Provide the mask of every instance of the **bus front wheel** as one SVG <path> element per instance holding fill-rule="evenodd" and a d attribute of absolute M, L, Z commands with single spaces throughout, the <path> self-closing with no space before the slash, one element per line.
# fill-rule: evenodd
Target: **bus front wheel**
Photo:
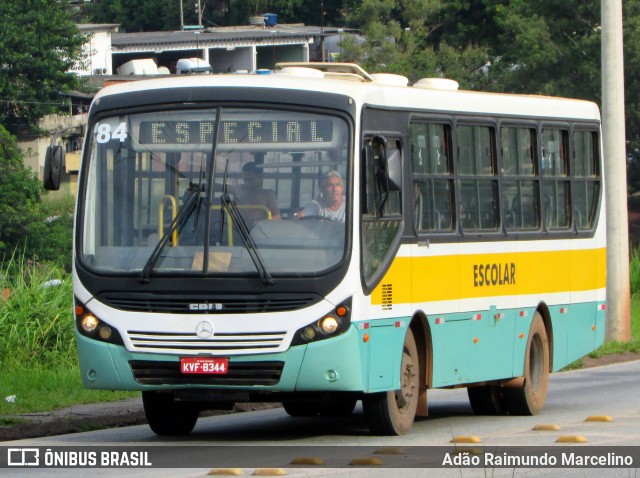
<path fill-rule="evenodd" d="M 172 393 L 163 393 L 148 391 L 144 391 L 142 395 L 144 410 L 147 421 L 152 431 L 158 435 L 170 435 L 177 436 L 188 435 L 194 428 L 199 416 L 199 409 L 195 404 L 184 402 L 176 401 Z"/>
<path fill-rule="evenodd" d="M 504 413 L 504 409 L 502 388 L 494 385 L 483 385 L 485 386 L 468 387 L 467 390 L 470 403 L 472 409 L 476 415 L 500 415 Z"/>
<path fill-rule="evenodd" d="M 372 434 L 389 436 L 406 434 L 410 431 L 414 421 L 418 403 L 420 375 L 417 347 L 412 331 L 409 329 L 405 338 L 402 357 L 399 390 L 369 394 L 363 398 L 363 406 L 367 423 Z"/>
<path fill-rule="evenodd" d="M 536 415 L 540 413 L 544 405 L 548 388 L 550 362 L 549 341 L 542 317 L 539 312 L 536 312 L 530 327 L 525 355 L 524 370 L 524 382 L 522 386 L 515 388 L 504 387 L 503 392 L 504 406 L 511 415 Z"/>

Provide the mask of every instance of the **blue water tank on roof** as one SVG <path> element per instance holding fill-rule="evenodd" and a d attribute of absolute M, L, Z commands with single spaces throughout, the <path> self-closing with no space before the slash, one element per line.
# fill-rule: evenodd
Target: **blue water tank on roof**
<path fill-rule="evenodd" d="M 277 14 L 271 13 L 265 13 L 261 15 L 265 18 L 265 26 L 275 26 L 277 23 Z"/>

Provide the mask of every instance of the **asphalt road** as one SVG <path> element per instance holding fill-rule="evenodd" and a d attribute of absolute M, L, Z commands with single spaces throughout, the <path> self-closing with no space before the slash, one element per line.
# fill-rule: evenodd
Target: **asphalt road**
<path fill-rule="evenodd" d="M 54 450 L 71 450 L 88 445 L 88 450 L 110 450 L 109 446 L 126 447 L 119 450 L 150 450 L 155 465 L 181 467 L 177 469 L 103 469 L 90 472 L 106 476 L 165 476 L 205 476 L 211 471 L 231 471 L 249 475 L 257 471 L 280 471 L 292 476 L 393 476 L 407 476 L 407 467 L 412 467 L 410 475 L 457 476 L 638 476 L 640 445 L 640 361 L 552 374 L 547 402 L 541 415 L 534 417 L 488 417 L 472 415 L 464 389 L 430 391 L 430 416 L 417 421 L 411 434 L 403 437 L 373 437 L 368 434 L 360 408 L 348 419 L 290 418 L 282 408 L 201 418 L 191 436 L 177 439 L 155 436 L 146 425 L 8 442 L 1 444 L 12 447 L 33 447 Z M 536 455 L 561 452 L 599 454 L 612 451 L 624 456 L 629 453 L 633 460 L 632 468 L 560 468 L 531 467 L 502 468 L 443 466 L 433 469 L 434 463 L 442 465 L 442 452 L 468 451 L 470 457 L 506 450 L 510 453 L 524 445 Z M 67 476 L 78 470 L 30 469 L 41 476 Z M 324 466 L 312 466 L 308 461 L 298 466 L 290 465 L 295 458 L 323 460 Z M 364 465 L 352 465 L 352 461 L 359 458 L 365 459 Z M 431 453 L 437 456 L 425 459 Z"/>
<path fill-rule="evenodd" d="M 201 418 L 192 434 L 179 439 L 156 436 L 144 425 L 24 440 L 3 442 L 6 447 L 37 448 L 43 455 L 48 450 L 77 450 L 82 446 L 90 446 L 83 450 L 104 451 L 116 446 L 115 450 L 149 451 L 150 461 L 164 468 L 145 468 L 95 469 L 90 472 L 102 476 L 205 476 L 210 472 L 233 472 L 242 474 L 282 472 L 292 476 L 440 476 L 639 476 L 640 430 L 640 360 L 555 374 L 551 376 L 548 398 L 542 414 L 535 417 L 493 417 L 475 416 L 472 412 L 464 389 L 430 391 L 429 400 L 430 417 L 417 421 L 411 434 L 403 437 L 373 437 L 369 435 L 359 406 L 352 417 L 344 419 L 291 418 L 281 408 Z M 536 456 L 546 453 L 631 453 L 634 460 L 632 468 L 521 468 L 441 466 L 443 453 L 468 452 L 471 459 L 484 459 L 487 453 L 513 452 L 524 446 Z M 23 469 L 11 467 L 12 475 L 26 473 L 21 476 L 75 476 L 72 469 Z M 356 459 L 364 459 L 363 465 L 351 464 Z M 291 465 L 292 461 L 302 459 L 302 465 Z M 322 461 L 323 465 L 312 465 L 311 460 Z"/>

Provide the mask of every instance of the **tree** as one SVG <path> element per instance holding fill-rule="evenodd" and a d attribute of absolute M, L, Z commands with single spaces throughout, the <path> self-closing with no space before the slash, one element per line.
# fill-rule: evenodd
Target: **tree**
<path fill-rule="evenodd" d="M 623 2 L 624 46 L 625 90 L 625 105 L 627 148 L 627 155 L 629 159 L 628 176 L 629 190 L 633 192 L 640 191 L 640 2 L 636 0 Z"/>
<path fill-rule="evenodd" d="M 37 207 L 42 189 L 41 184 L 32 172 L 23 166 L 23 157 L 14 139 L 4 127 L 0 126 L 0 262 L 6 257 L 11 256 L 14 249 L 24 243 L 29 225 L 38 219 Z"/>
<path fill-rule="evenodd" d="M 304 23 L 308 25 L 320 26 L 323 22 L 321 14 L 321 4 L 324 8 L 324 25 L 341 25 L 341 11 L 344 0 L 325 0 L 321 2 L 313 2 L 312 6 L 303 0 L 201 0 L 202 20 L 205 27 L 240 25 L 247 25 L 249 16 L 265 13 L 277 13 L 279 23 Z M 129 32 L 177 30 L 180 26 L 180 0 L 147 0 L 143 2 L 138 0 L 96 0 L 88 10 L 91 20 L 95 22 L 119 23 L 122 30 Z M 183 0 L 183 13 L 184 23 L 188 25 L 197 25 L 197 2 L 193 0 Z"/>
<path fill-rule="evenodd" d="M 104 0 L 95 2 L 93 6 L 88 9 L 92 22 L 119 23 L 121 29 L 128 32 L 178 30 L 180 26 L 180 17 L 179 0 Z M 194 7 L 195 0 L 183 0 L 184 15 L 186 24 L 196 24 L 197 16 Z"/>
<path fill-rule="evenodd" d="M 343 60 L 361 63 L 369 71 L 384 71 L 407 75 L 412 82 L 422 77 L 435 76 L 445 76 L 455 78 L 464 86 L 479 82 L 482 78 L 483 67 L 489 60 L 486 48 L 464 36 L 457 39 L 443 33 L 448 28 L 454 29 L 458 17 L 452 17 L 449 11 L 453 2 L 444 2 L 436 0 L 349 0 L 345 7 L 345 18 L 349 27 L 359 27 L 362 37 L 347 36 L 342 44 Z"/>
<path fill-rule="evenodd" d="M 599 101 L 601 97 L 600 74 L 600 2 L 587 2 L 576 0 L 569 0 L 559 3 L 552 0 L 512 0 L 508 5 L 495 9 L 495 21 L 499 28 L 497 37 L 491 48 L 494 60 L 491 73 L 496 76 L 496 85 L 506 91 L 564 96 Z"/>
<path fill-rule="evenodd" d="M 71 271 L 73 211 L 73 198 L 69 197 L 61 200 L 41 202 L 43 187 L 34 173 L 23 165 L 23 156 L 14 139 L 4 127 L 0 126 L 0 265 L 11 258 L 15 251 L 19 254 L 24 253 L 27 257 L 54 263 L 68 271 Z"/>
<path fill-rule="evenodd" d="M 0 4 L 0 21 L 3 31 L 0 40 L 0 96 L 2 100 L 0 107 L 0 122 L 11 129 L 24 124 L 34 125 L 37 119 L 44 115 L 56 110 L 61 106 L 60 92 L 77 88 L 78 82 L 76 77 L 67 73 L 81 58 L 81 49 L 85 39 L 71 19 L 69 11 L 69 0 L 3 0 Z"/>

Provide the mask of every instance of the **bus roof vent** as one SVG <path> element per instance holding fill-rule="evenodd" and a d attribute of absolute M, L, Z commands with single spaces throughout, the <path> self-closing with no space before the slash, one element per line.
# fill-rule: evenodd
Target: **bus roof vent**
<path fill-rule="evenodd" d="M 371 75 L 374 83 L 383 85 L 392 86 L 407 86 L 409 81 L 407 77 L 400 75 L 396 74 L 384 73 L 376 73 Z"/>
<path fill-rule="evenodd" d="M 291 68 L 299 68 L 314 69 L 323 72 L 325 78 L 336 78 L 370 82 L 373 78 L 363 69 L 358 65 L 350 63 L 330 62 L 325 63 L 321 62 L 284 62 L 275 64 L 276 72 Z"/>
<path fill-rule="evenodd" d="M 454 80 L 443 78 L 423 78 L 416 82 L 413 86 L 417 88 L 429 89 L 450 90 L 458 90 L 459 86 L 458 82 Z"/>
<path fill-rule="evenodd" d="M 302 67 L 291 66 L 276 70 L 275 73 L 281 75 L 301 77 L 310 78 L 324 78 L 324 73 L 320 70 L 314 68 L 306 67 Z"/>

